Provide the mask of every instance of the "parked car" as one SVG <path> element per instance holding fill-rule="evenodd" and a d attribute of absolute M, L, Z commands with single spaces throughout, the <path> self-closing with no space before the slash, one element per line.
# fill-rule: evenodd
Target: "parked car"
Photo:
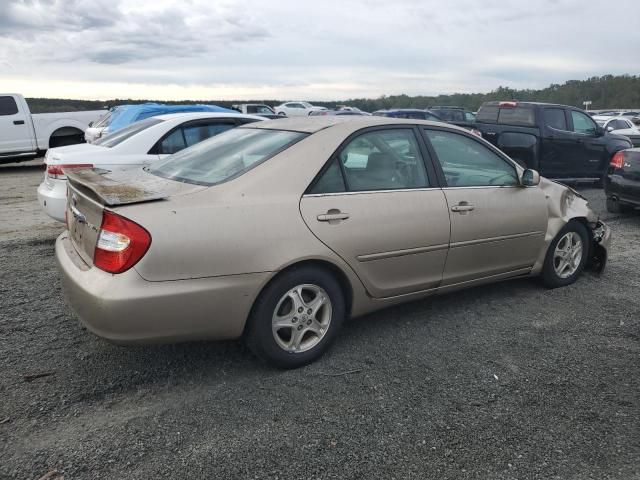
<path fill-rule="evenodd" d="M 350 111 L 358 113 L 362 115 L 371 115 L 371 113 L 367 112 L 364 111 L 356 107 L 345 105 L 337 105 L 336 108 L 337 111 Z"/>
<path fill-rule="evenodd" d="M 85 140 L 89 143 L 93 143 L 99 138 L 119 130 L 138 121 L 155 116 L 160 115 L 174 113 L 201 112 L 228 113 L 238 113 L 234 110 L 228 109 L 213 105 L 168 105 L 153 103 L 149 103 L 129 105 L 121 105 L 111 110 L 107 116 L 98 124 L 89 126 L 85 132 Z"/>
<path fill-rule="evenodd" d="M 469 129 L 475 128 L 475 119 L 476 115 L 472 112 L 462 107 L 448 106 L 435 106 L 429 107 L 429 111 L 436 114 L 443 120 L 449 123 Z"/>
<path fill-rule="evenodd" d="M 31 114 L 25 98 L 19 94 L 0 94 L 0 163 L 15 162 L 32 158 L 51 148 L 65 145 L 69 145 L 83 142 L 83 133 L 89 123 L 97 120 L 107 112 L 105 110 L 56 113 Z"/>
<path fill-rule="evenodd" d="M 603 128 L 607 132 L 612 132 L 621 135 L 623 135 L 631 140 L 633 146 L 640 147 L 640 130 L 632 121 L 629 117 L 623 116 L 614 117 L 602 116 L 594 116 L 593 118 L 599 126 Z"/>
<path fill-rule="evenodd" d="M 248 114 L 261 116 L 269 119 L 273 119 L 280 118 L 275 112 L 272 108 L 267 105 L 263 104 L 239 104 L 237 105 L 232 105 L 232 109 L 244 114 Z"/>
<path fill-rule="evenodd" d="M 133 173 L 74 169 L 69 172 L 68 229 L 55 244 L 65 292 L 82 322 L 95 334 L 117 342 L 137 342 L 243 338 L 259 357 L 279 367 L 297 367 L 315 360 L 330 346 L 345 319 L 396 304 L 483 283 L 517 277 L 540 276 L 548 288 L 572 284 L 586 267 L 603 269 L 611 233 L 575 191 L 520 167 L 498 149 L 463 129 L 441 123 L 367 116 L 353 117 L 325 116 L 253 123 L 226 132 Z"/>
<path fill-rule="evenodd" d="M 635 148 L 617 152 L 610 163 L 605 182 L 606 207 L 609 212 L 616 213 L 620 213 L 640 206 L 640 148 Z"/>
<path fill-rule="evenodd" d="M 417 119 L 435 121 L 443 121 L 440 116 L 428 110 L 414 109 L 390 109 L 386 110 L 379 110 L 372 113 L 372 115 L 393 118 L 413 119 Z"/>
<path fill-rule="evenodd" d="M 276 114 L 283 116 L 307 116 L 313 111 L 317 111 L 326 110 L 325 107 L 314 106 L 307 102 L 287 102 L 275 107 Z"/>
<path fill-rule="evenodd" d="M 540 171 L 544 176 L 565 181 L 575 181 L 579 180 L 598 181 L 605 176 L 610 160 L 616 152 L 632 146 L 630 140 L 624 136 L 608 133 L 583 111 L 574 107 L 552 104 L 508 101 L 504 102 L 488 102 L 482 105 L 476 117 L 476 127 L 487 140 L 502 150 L 522 166 Z"/>
<path fill-rule="evenodd" d="M 308 116 L 327 116 L 325 115 L 333 116 L 337 115 L 338 116 L 362 116 L 369 115 L 361 111 L 349 110 L 320 110 L 316 111 L 311 111 Z"/>
<path fill-rule="evenodd" d="M 67 193 L 66 173 L 71 169 L 92 167 L 113 171 L 146 165 L 242 124 L 266 120 L 262 117 L 238 114 L 210 113 L 177 113 L 157 116 L 142 120 L 101 138 L 92 144 L 73 145 L 49 150 L 44 158 L 45 168 L 44 178 L 37 190 L 38 201 L 45 213 L 56 220 L 63 222 Z"/>

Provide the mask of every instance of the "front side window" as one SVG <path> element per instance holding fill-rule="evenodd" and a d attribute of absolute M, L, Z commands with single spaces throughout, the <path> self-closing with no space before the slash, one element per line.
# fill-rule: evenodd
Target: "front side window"
<path fill-rule="evenodd" d="M 0 96 L 0 116 L 14 115 L 18 113 L 18 108 L 14 98 L 11 96 Z"/>
<path fill-rule="evenodd" d="M 163 122 L 163 120 L 156 118 L 150 118 L 132 124 L 111 134 L 105 136 L 95 141 L 94 145 L 111 148 L 146 129 Z"/>
<path fill-rule="evenodd" d="M 476 118 L 476 115 L 471 112 L 466 112 L 464 113 L 465 119 L 465 121 L 470 122 L 475 122 Z"/>
<path fill-rule="evenodd" d="M 596 130 L 596 125 L 592 119 L 588 116 L 580 112 L 572 110 L 571 115 L 573 123 L 573 131 L 577 133 L 591 135 L 595 134 Z"/>
<path fill-rule="evenodd" d="M 546 125 L 552 128 L 559 130 L 567 131 L 566 119 L 565 114 L 563 109 L 557 108 L 548 108 L 544 110 L 544 120 Z"/>
<path fill-rule="evenodd" d="M 318 180 L 310 193 L 327 193 L 345 191 L 367 191 L 421 188 L 428 186 L 428 179 L 423 159 L 413 129 L 390 129 L 388 130 L 377 130 L 361 134 L 349 142 L 341 151 L 336 159 Z"/>
<path fill-rule="evenodd" d="M 306 133 L 266 129 L 244 128 L 234 128 L 177 153 L 155 163 L 147 169 L 151 173 L 161 177 L 183 182 L 211 186 L 235 178 L 306 137 Z"/>
<path fill-rule="evenodd" d="M 520 184 L 515 167 L 479 142 L 461 134 L 446 131 L 430 130 L 425 131 L 436 153 L 441 166 L 448 186 L 453 187 L 492 186 L 514 186 Z"/>

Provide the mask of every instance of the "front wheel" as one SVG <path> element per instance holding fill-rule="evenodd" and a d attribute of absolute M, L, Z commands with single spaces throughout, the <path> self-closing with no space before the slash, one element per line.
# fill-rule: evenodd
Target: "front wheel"
<path fill-rule="evenodd" d="M 549 246 L 542 271 L 542 282 L 549 288 L 555 288 L 569 285 L 575 282 L 578 277 L 583 271 L 588 258 L 589 250 L 589 235 L 586 227 L 577 221 L 571 221 L 561 229 Z"/>
<path fill-rule="evenodd" d="M 345 304 L 344 295 L 339 285 L 331 274 L 323 269 L 312 267 L 300 267 L 287 271 L 272 281 L 261 294 L 255 304 L 247 326 L 246 338 L 247 346 L 261 359 L 277 367 L 284 368 L 296 368 L 316 360 L 327 350 L 337 335 L 345 316 Z"/>
<path fill-rule="evenodd" d="M 608 212 L 618 214 L 626 212 L 630 210 L 630 206 L 626 204 L 620 202 L 617 198 L 611 197 L 606 199 L 606 208 Z"/>

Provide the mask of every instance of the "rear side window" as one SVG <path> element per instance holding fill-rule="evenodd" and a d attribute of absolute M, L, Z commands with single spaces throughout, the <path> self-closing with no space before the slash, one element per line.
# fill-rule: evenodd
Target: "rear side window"
<path fill-rule="evenodd" d="M 171 154 L 176 153 L 182 150 L 186 147 L 185 139 L 183 135 L 182 129 L 178 128 L 171 133 L 160 142 L 158 153 L 161 154 Z"/>
<path fill-rule="evenodd" d="M 216 123 L 214 124 L 209 124 L 188 126 L 183 128 L 186 145 L 191 146 L 235 127 L 236 125 L 232 123 Z"/>
<path fill-rule="evenodd" d="M 343 192 L 347 186 L 349 191 L 368 191 L 419 188 L 427 187 L 429 183 L 423 159 L 413 129 L 390 129 L 366 132 L 354 138 L 341 150 L 338 157 L 320 177 L 309 192 L 317 194 Z M 346 178 L 341 177 L 343 171 Z"/>
<path fill-rule="evenodd" d="M 563 109 L 555 108 L 548 108 L 544 110 L 544 120 L 546 125 L 552 128 L 559 130 L 568 130 L 566 120 L 565 114 Z"/>
<path fill-rule="evenodd" d="M 306 133 L 266 129 L 236 128 L 215 136 L 157 162 L 148 168 L 149 172 L 161 177 L 194 184 L 211 186 L 238 177 L 255 166 L 265 161 L 306 137 Z"/>
<path fill-rule="evenodd" d="M 94 142 L 94 145 L 98 145 L 110 148 L 119 144 L 142 131 L 155 125 L 163 122 L 163 120 L 156 118 L 150 118 L 132 124 L 111 134 L 105 136 Z"/>
<path fill-rule="evenodd" d="M 10 96 L 0 96 L 0 116 L 14 115 L 18 113 L 18 108 L 14 98 Z"/>

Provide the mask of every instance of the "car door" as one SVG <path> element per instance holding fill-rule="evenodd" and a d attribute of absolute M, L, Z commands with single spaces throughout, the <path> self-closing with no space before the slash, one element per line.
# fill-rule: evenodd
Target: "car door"
<path fill-rule="evenodd" d="M 529 272 L 536 260 L 544 243 L 548 217 L 546 197 L 539 187 L 522 187 L 520 183 L 517 170 L 512 162 L 471 135 L 430 127 L 423 130 L 437 160 L 435 163 L 445 182 L 443 189 L 450 212 L 451 232 L 450 247 L 443 275 L 443 287 L 501 275 L 512 275 Z"/>
<path fill-rule="evenodd" d="M 576 140 L 575 148 L 570 151 L 572 162 L 576 171 L 574 176 L 578 178 L 600 178 L 606 171 L 609 161 L 606 145 L 605 136 L 600 134 L 596 124 L 590 116 L 578 110 L 569 110 L 569 116 L 570 128 L 574 135 Z"/>
<path fill-rule="evenodd" d="M 13 96 L 0 96 L 0 154 L 9 153 L 17 153 L 34 151 L 33 134 L 30 120 L 25 112 L 20 110 Z"/>
<path fill-rule="evenodd" d="M 448 248 L 450 225 L 446 202 L 442 190 L 438 187 L 433 166 L 425 160 L 426 151 L 413 126 L 395 128 L 383 127 L 366 129 L 351 136 L 331 158 L 303 196 L 300 205 L 301 213 L 310 230 L 325 244 L 350 265 L 362 281 L 371 296 L 377 298 L 388 297 L 435 288 L 440 284 Z"/>
<path fill-rule="evenodd" d="M 574 152 L 577 141 L 575 134 L 569 129 L 565 109 L 560 107 L 546 107 L 542 109 L 542 119 L 543 125 L 541 131 L 542 135 L 542 139 L 540 147 L 540 155 L 539 168 L 544 175 L 551 178 L 564 178 L 576 176 L 580 170 L 580 165 L 574 165 L 578 159 Z"/>

